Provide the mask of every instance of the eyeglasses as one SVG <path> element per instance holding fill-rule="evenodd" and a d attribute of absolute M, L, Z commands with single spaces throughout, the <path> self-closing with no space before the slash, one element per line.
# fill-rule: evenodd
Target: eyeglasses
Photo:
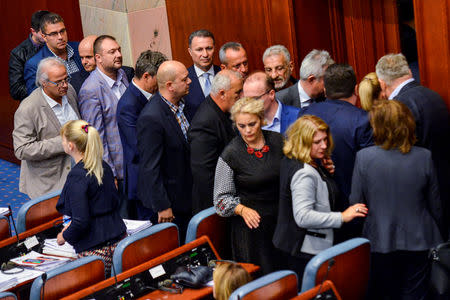
<path fill-rule="evenodd" d="M 65 34 L 66 32 L 66 28 L 61 29 L 58 33 L 57 31 L 49 33 L 42 33 L 45 35 L 53 38 L 58 36 L 61 35 L 61 36 Z"/>
<path fill-rule="evenodd" d="M 71 80 L 71 77 L 68 77 L 64 79 L 56 82 L 51 81 L 47 79 L 47 82 L 49 82 L 57 86 L 57 87 L 61 87 L 66 84 L 69 84 Z"/>
<path fill-rule="evenodd" d="M 262 94 L 258 96 L 252 97 L 253 98 L 257 100 L 258 100 L 262 97 L 267 94 L 272 90 L 270 89 L 268 90 Z"/>

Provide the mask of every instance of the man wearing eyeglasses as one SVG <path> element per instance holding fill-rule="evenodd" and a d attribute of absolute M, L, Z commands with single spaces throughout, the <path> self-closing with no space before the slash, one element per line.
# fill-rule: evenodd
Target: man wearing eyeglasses
<path fill-rule="evenodd" d="M 291 59 L 290 53 L 285 46 L 281 45 L 275 45 L 266 49 L 264 53 L 262 58 L 264 66 L 264 70 L 267 75 L 272 78 L 274 82 L 276 91 L 289 87 L 298 82 L 298 80 L 291 76 L 293 69 L 294 65 Z"/>
<path fill-rule="evenodd" d="M 68 42 L 68 37 L 64 21 L 58 14 L 50 13 L 42 17 L 40 25 L 42 37 L 45 41 L 45 46 L 35 55 L 27 61 L 25 65 L 24 76 L 26 83 L 28 95 L 36 88 L 35 82 L 37 66 L 41 60 L 47 57 L 57 57 L 65 64 L 68 75 L 72 74 L 79 71 L 84 71 L 78 51 L 78 42 Z"/>
<path fill-rule="evenodd" d="M 37 68 L 36 83 L 38 88 L 22 101 L 14 116 L 13 144 L 16 157 L 21 160 L 21 170 L 19 186 L 19 190 L 32 198 L 38 197 L 53 191 L 62 189 L 67 175 L 71 168 L 72 162 L 70 157 L 64 153 L 60 135 L 61 126 L 68 121 L 80 119 L 80 115 L 77 106 L 76 94 L 73 88 L 69 84 L 70 78 L 67 73 L 65 64 L 55 56 L 42 59 Z"/>
<path fill-rule="evenodd" d="M 264 101 L 264 113 L 267 124 L 261 128 L 263 129 L 277 132 L 284 134 L 290 124 L 296 121 L 300 109 L 295 107 L 283 104 L 276 99 L 274 81 L 266 73 L 259 71 L 250 75 L 245 81 L 243 88 L 243 93 L 245 97 L 250 97 Z"/>

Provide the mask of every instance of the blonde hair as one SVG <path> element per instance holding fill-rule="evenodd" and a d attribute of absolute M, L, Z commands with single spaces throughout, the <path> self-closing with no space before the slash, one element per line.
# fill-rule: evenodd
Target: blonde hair
<path fill-rule="evenodd" d="M 72 120 L 64 124 L 60 133 L 68 142 L 72 142 L 75 146 L 83 155 L 84 168 L 88 171 L 87 175 L 93 174 L 96 178 L 100 186 L 102 184 L 103 170 L 102 162 L 103 152 L 103 146 L 98 131 L 84 120 Z"/>
<path fill-rule="evenodd" d="M 328 156 L 330 155 L 334 146 L 329 127 L 323 120 L 316 116 L 310 115 L 304 115 L 290 126 L 287 131 L 287 139 L 284 144 L 283 151 L 286 156 L 291 159 L 295 159 L 307 163 L 311 163 L 312 160 L 311 155 L 311 149 L 315 133 L 319 131 L 323 131 L 327 133 L 328 141 L 328 146 L 326 152 Z"/>
<path fill-rule="evenodd" d="M 396 100 L 390 100 L 377 103 L 370 112 L 370 123 L 373 129 L 373 136 L 375 144 L 386 150 L 397 148 L 403 154 L 410 152 L 411 148 L 416 141 L 415 130 L 416 126 L 414 118 L 411 112 L 407 106 L 401 102 Z"/>
<path fill-rule="evenodd" d="M 243 267 L 236 263 L 220 263 L 215 269 L 213 275 L 215 299 L 218 300 L 228 300 L 230 295 L 238 288 L 243 285 L 251 281 L 251 278 L 249 274 Z"/>
<path fill-rule="evenodd" d="M 236 115 L 244 113 L 253 114 L 257 116 L 264 122 L 264 102 L 250 97 L 246 97 L 239 99 L 232 107 L 230 111 L 232 121 L 235 122 L 236 116 Z"/>
<path fill-rule="evenodd" d="M 359 95 L 362 108 L 366 111 L 370 111 L 374 102 L 380 97 L 381 89 L 380 82 L 379 84 L 378 78 L 375 72 L 371 72 L 365 76 L 359 85 Z"/>

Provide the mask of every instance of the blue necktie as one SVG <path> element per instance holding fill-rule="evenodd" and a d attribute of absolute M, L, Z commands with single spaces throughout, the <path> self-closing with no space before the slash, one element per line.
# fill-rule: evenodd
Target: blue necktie
<path fill-rule="evenodd" d="M 203 77 L 205 78 L 204 93 L 205 97 L 206 97 L 210 94 L 211 84 L 209 77 L 210 74 L 208 73 L 203 73 Z"/>

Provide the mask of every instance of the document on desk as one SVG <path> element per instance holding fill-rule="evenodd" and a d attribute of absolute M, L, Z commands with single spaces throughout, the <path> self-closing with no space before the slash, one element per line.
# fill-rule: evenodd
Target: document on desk
<path fill-rule="evenodd" d="M 46 239 L 44 242 L 44 246 L 42 251 L 44 254 L 62 256 L 72 258 L 77 258 L 77 255 L 73 246 L 66 242 L 62 245 L 58 245 L 56 237 L 55 239 Z"/>
<path fill-rule="evenodd" d="M 23 272 L 21 269 L 17 268 L 12 268 L 14 269 L 9 270 L 9 272 L 14 274 L 5 274 L 0 272 L 0 292 L 7 290 L 15 286 L 20 283 L 33 279 L 39 276 L 45 272 L 31 269 L 23 269 Z"/>
<path fill-rule="evenodd" d="M 53 269 L 65 264 L 71 260 L 69 258 L 53 256 L 41 254 L 32 250 L 31 252 L 23 256 L 11 259 L 11 261 L 18 265 L 22 267 L 28 268 L 45 272 Z"/>
<path fill-rule="evenodd" d="M 127 229 L 127 234 L 130 235 L 134 234 L 152 226 L 152 225 L 151 221 L 147 220 L 145 221 L 135 220 L 123 219 Z"/>

